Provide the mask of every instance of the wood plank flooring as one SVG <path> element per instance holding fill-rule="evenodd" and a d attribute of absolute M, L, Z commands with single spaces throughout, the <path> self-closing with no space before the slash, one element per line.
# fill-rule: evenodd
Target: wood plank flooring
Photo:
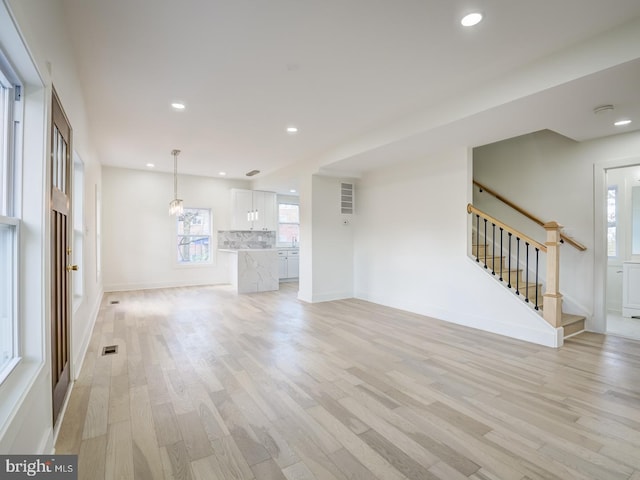
<path fill-rule="evenodd" d="M 640 342 L 588 333 L 569 339 L 561 350 L 550 349 L 355 300 L 306 305 L 296 299 L 295 285 L 285 284 L 281 291 L 237 296 L 226 286 L 182 288 L 106 294 L 79 379 L 75 383 L 56 445 L 56 453 L 79 453 L 79 475 L 81 479 L 310 480 L 410 480 L 640 479 Z M 116 355 L 101 356 L 103 346 L 116 344 L 119 348 Z"/>

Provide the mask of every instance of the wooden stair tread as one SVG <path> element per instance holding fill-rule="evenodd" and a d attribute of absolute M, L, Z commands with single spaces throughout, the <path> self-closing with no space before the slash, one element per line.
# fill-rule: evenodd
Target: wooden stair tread
<path fill-rule="evenodd" d="M 572 314 L 564 313 L 563 311 L 562 316 L 561 323 L 563 327 L 566 326 L 583 321 L 587 318 L 584 316 Z"/>

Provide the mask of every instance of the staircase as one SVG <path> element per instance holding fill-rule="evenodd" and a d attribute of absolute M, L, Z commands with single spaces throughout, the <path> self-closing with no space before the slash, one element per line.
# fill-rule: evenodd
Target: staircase
<path fill-rule="evenodd" d="M 494 233 L 493 238 L 485 233 L 485 242 L 476 242 L 478 227 L 474 224 L 472 234 L 472 257 L 476 263 L 497 281 L 520 298 L 553 326 L 563 328 L 563 337 L 566 338 L 583 332 L 585 328 L 585 317 L 561 311 L 562 296 L 559 292 L 548 296 L 552 297 L 549 305 L 556 306 L 561 318 L 554 318 L 553 314 L 544 315 L 543 308 L 545 290 L 537 273 L 539 253 L 548 253 L 547 248 L 522 234 L 517 234 L 517 241 L 527 245 L 527 249 L 533 244 L 539 246 L 535 250 L 535 270 L 530 268 L 528 256 L 526 266 L 529 268 L 523 268 L 520 257 L 512 253 L 511 262 L 503 250 L 502 241 L 497 242 Z M 470 213 L 475 213 L 478 218 L 488 219 L 493 227 L 497 224 L 501 232 L 506 231 L 512 237 L 515 231 L 471 206 L 467 208 Z M 557 274 L 557 264 L 547 262 L 547 273 Z M 551 280 L 554 285 L 558 284 L 557 277 Z M 559 234 L 559 225 L 555 232 Z M 551 241 L 545 245 L 551 245 Z"/>

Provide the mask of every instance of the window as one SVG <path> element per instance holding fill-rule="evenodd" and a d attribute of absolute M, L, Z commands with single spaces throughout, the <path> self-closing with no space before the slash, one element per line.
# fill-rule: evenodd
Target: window
<path fill-rule="evenodd" d="M 14 178 L 16 153 L 20 131 L 19 112 L 20 88 L 0 51 L 0 384 L 4 380 L 18 362 L 18 350 L 17 279 L 19 247 L 18 239 L 20 222 L 16 215 L 14 200 Z"/>
<path fill-rule="evenodd" d="M 607 237 L 608 257 L 617 257 L 618 253 L 617 228 L 617 196 L 618 190 L 617 186 L 608 186 L 607 201 Z"/>
<path fill-rule="evenodd" d="M 278 217 L 279 221 L 278 230 L 278 243 L 294 245 L 299 241 L 299 233 L 300 229 L 299 222 L 299 204 L 279 203 L 278 208 Z"/>
<path fill-rule="evenodd" d="M 177 217 L 177 260 L 179 264 L 189 264 L 210 263 L 211 259 L 210 251 L 211 241 L 211 211 L 208 209 L 196 208 L 185 208 L 183 213 Z"/>
<path fill-rule="evenodd" d="M 78 271 L 72 276 L 73 282 L 74 307 L 77 307 L 82 299 L 84 291 L 84 270 L 83 261 L 84 239 L 84 166 L 82 161 L 74 151 L 73 180 L 73 263 L 78 265 Z"/>

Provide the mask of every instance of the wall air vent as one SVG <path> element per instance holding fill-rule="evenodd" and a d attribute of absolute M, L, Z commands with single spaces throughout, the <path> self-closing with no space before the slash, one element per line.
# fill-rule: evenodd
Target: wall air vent
<path fill-rule="evenodd" d="M 341 213 L 344 214 L 349 214 L 349 215 L 354 213 L 354 188 L 353 184 L 347 183 L 341 183 Z"/>

